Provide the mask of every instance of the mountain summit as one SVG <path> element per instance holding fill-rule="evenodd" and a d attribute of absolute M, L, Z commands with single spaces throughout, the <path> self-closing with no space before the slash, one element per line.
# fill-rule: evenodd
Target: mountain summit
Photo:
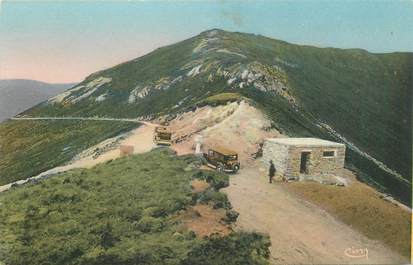
<path fill-rule="evenodd" d="M 411 121 L 412 53 L 373 54 L 363 50 L 351 49 L 319 48 L 292 44 L 258 35 L 231 32 L 213 29 L 181 42 L 157 49 L 149 54 L 90 75 L 84 81 L 72 88 L 25 112 L 29 116 L 100 116 L 123 117 L 158 117 L 166 114 L 171 115 L 190 110 L 209 97 L 232 91 L 248 98 L 270 117 L 276 129 L 291 136 L 316 136 L 346 143 L 350 150 L 347 159 L 348 166 L 358 170 L 362 178 L 409 202 L 411 171 Z"/>

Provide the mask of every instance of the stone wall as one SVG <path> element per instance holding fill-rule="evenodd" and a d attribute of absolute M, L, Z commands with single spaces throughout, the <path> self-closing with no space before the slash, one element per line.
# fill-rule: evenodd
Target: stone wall
<path fill-rule="evenodd" d="M 310 152 L 310 157 L 307 166 L 309 175 L 337 174 L 344 166 L 345 154 L 345 145 L 333 143 L 331 145 L 327 144 L 315 145 L 305 145 L 299 144 L 299 145 L 280 143 L 269 139 L 265 139 L 263 147 L 263 154 L 262 161 L 267 170 L 269 167 L 269 161 L 273 159 L 273 161 L 278 173 L 290 178 L 298 177 L 303 174 L 300 173 L 301 155 L 302 152 Z M 334 151 L 335 155 L 332 157 L 323 157 L 323 151 Z"/>
<path fill-rule="evenodd" d="M 270 164 L 270 160 L 273 160 L 277 173 L 281 173 L 283 176 L 286 172 L 289 158 L 288 151 L 288 146 L 277 143 L 270 140 L 266 140 L 264 141 L 263 150 L 263 155 L 262 160 L 267 169 L 268 169 Z"/>
<path fill-rule="evenodd" d="M 343 145 L 341 146 L 320 146 L 316 147 L 312 146 L 290 146 L 289 151 L 289 160 L 287 164 L 286 176 L 300 176 L 301 152 L 311 152 L 308 165 L 308 175 L 333 174 L 337 172 L 344 167 L 345 153 L 345 146 Z M 323 151 L 335 151 L 335 157 L 323 157 Z"/>

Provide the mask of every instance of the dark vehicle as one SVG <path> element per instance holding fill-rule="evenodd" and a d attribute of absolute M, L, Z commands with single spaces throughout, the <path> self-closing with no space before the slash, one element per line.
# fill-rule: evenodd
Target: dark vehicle
<path fill-rule="evenodd" d="M 155 128 L 155 132 L 154 141 L 157 145 L 166 145 L 170 146 L 172 143 L 172 133 L 167 126 L 159 126 Z"/>
<path fill-rule="evenodd" d="M 215 167 L 217 171 L 224 172 L 233 172 L 233 173 L 237 172 L 240 168 L 240 163 L 238 160 L 238 154 L 235 152 L 231 150 L 221 147 L 217 148 L 212 148 L 208 150 L 208 153 L 204 154 L 204 156 L 210 166 Z"/>

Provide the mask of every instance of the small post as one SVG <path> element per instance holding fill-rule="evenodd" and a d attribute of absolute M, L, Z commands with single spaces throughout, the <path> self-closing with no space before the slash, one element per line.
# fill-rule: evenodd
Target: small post
<path fill-rule="evenodd" d="M 202 150 L 201 149 L 203 141 L 203 136 L 201 135 L 196 135 L 195 138 L 195 154 L 198 155 L 202 154 Z"/>
<path fill-rule="evenodd" d="M 120 145 L 120 155 L 121 157 L 131 155 L 134 153 L 134 146 L 128 145 Z"/>

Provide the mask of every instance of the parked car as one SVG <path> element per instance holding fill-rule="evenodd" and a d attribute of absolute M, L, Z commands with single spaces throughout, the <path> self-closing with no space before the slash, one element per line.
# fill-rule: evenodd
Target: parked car
<path fill-rule="evenodd" d="M 170 146 L 172 143 L 172 133 L 167 126 L 158 126 L 155 128 L 155 132 L 154 141 L 157 145 L 166 145 Z"/>
<path fill-rule="evenodd" d="M 236 173 L 240 168 L 240 163 L 238 160 L 238 154 L 235 152 L 226 148 L 222 147 L 215 147 L 217 148 L 212 148 L 208 150 L 208 152 L 203 154 L 209 166 L 213 167 L 217 170 L 221 172 L 231 172 Z"/>

